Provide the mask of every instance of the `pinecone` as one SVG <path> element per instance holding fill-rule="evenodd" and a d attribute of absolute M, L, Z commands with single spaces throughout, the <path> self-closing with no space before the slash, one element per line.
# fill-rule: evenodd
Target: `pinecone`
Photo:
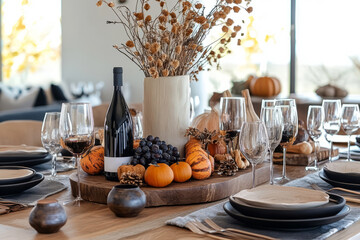
<path fill-rule="evenodd" d="M 238 167 L 234 159 L 230 159 L 226 161 L 222 161 L 217 164 L 217 168 L 215 169 L 218 173 L 219 175 L 224 176 L 231 176 L 235 175 L 238 170 Z"/>
<path fill-rule="evenodd" d="M 129 184 L 133 185 L 142 186 L 143 184 L 143 178 L 141 174 L 139 174 L 132 172 L 122 173 L 120 180 L 120 184 Z"/>

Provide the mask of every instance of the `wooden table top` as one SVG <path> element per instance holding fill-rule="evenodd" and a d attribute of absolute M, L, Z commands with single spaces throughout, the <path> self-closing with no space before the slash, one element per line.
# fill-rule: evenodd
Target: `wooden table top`
<path fill-rule="evenodd" d="M 164 224 L 166 220 L 179 216 L 183 216 L 194 211 L 222 202 L 218 201 L 213 203 L 179 206 L 174 206 L 147 208 L 142 211 L 139 216 L 132 218 L 118 218 L 108 209 L 106 205 L 88 202 L 84 202 L 81 207 L 65 206 L 68 217 L 68 221 L 64 227 L 58 232 L 50 235 L 43 234 L 39 234 L 28 224 L 28 219 L 31 209 L 28 209 L 0 216 L 0 239 L 8 240 L 17 239 L 25 240 L 58 239 L 69 239 L 73 240 L 84 239 L 99 239 L 103 240 L 114 239 L 183 239 L 206 239 L 206 238 L 192 233 L 186 229 L 170 226 Z M 360 239 L 360 221 L 348 228 L 332 236 L 329 240 L 338 239 L 348 239 L 356 235 Z M 295 166 L 288 166 L 287 169 L 289 177 L 293 179 L 301 177 L 307 174 L 303 167 Z M 70 189 L 66 190 L 51 197 L 59 200 L 60 202 L 72 199 Z M 275 175 L 280 175 L 281 166 L 275 166 Z"/>

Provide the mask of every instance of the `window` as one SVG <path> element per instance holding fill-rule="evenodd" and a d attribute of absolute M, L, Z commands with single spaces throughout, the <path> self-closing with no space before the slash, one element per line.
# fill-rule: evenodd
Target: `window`
<path fill-rule="evenodd" d="M 61 35 L 61 1 L 35 0 L 2 0 L 1 7 L 1 38 L 2 74 L 1 78 L 4 83 L 15 85 L 35 85 L 39 85 L 51 82 L 59 82 L 61 78 L 60 57 Z"/>
<path fill-rule="evenodd" d="M 242 38 L 242 46 L 236 46 L 235 40 L 230 48 L 233 52 L 221 60 L 221 71 L 213 71 L 209 74 L 209 78 L 212 85 L 210 92 L 215 91 L 223 91 L 232 87 L 232 81 L 237 81 L 246 80 L 250 74 L 259 76 L 266 74 L 270 76 L 276 77 L 282 82 L 282 93 L 288 93 L 289 89 L 290 69 L 289 65 L 290 61 L 290 1 L 286 0 L 255 0 L 251 4 L 255 10 L 247 18 L 244 26 L 247 26 L 247 30 Z"/>
<path fill-rule="evenodd" d="M 248 32 L 243 38 L 241 47 L 232 46 L 233 53 L 222 60 L 222 71 L 213 71 L 208 76 L 212 84 L 210 91 L 223 91 L 232 87 L 232 81 L 246 80 L 248 74 L 275 76 L 282 82 L 282 95 L 288 95 L 290 91 L 291 74 L 290 65 L 291 50 L 290 29 L 292 16 L 296 21 L 295 30 L 296 34 L 295 45 L 295 74 L 294 85 L 296 93 L 305 94 L 313 94 L 318 87 L 330 83 L 345 88 L 351 94 L 360 94 L 360 33 L 356 27 L 356 23 L 360 22 L 360 16 L 358 12 L 360 1 L 356 0 L 343 0 L 340 7 L 338 1 L 332 0 L 257 0 L 250 3 L 255 9 L 247 20 Z M 292 9 L 291 2 L 295 3 L 296 8 Z M 294 9 L 295 15 L 291 15 Z M 347 10 L 342 10 L 342 6 Z"/>
<path fill-rule="evenodd" d="M 339 2 L 334 0 L 319 0 L 315 1 L 307 0 L 298 0 L 296 3 L 296 93 L 313 93 L 319 86 L 331 83 L 345 88 L 349 93 L 356 94 L 360 94 L 360 68 L 355 67 L 360 61 L 360 33 L 357 29 L 357 25 L 360 21 L 360 15 L 357 13 L 360 6 L 359 0 L 347 0 L 341 1 L 341 6 L 339 6 Z M 342 10 L 342 5 L 347 10 Z"/>

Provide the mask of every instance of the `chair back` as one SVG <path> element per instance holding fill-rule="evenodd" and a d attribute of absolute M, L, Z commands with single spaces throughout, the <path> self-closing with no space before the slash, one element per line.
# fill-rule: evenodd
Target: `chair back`
<path fill-rule="evenodd" d="M 12 120 L 8 121 L 0 122 L 0 145 L 20 145 L 24 144 L 30 146 L 37 146 L 42 147 L 41 136 L 42 121 L 26 120 Z"/>

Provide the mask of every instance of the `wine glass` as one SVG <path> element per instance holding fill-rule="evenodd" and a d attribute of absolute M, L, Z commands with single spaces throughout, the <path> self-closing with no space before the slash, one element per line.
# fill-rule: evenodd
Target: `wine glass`
<path fill-rule="evenodd" d="M 262 100 L 261 109 L 263 109 L 265 107 L 274 107 L 276 102 L 276 100 L 274 99 L 264 99 Z"/>
<path fill-rule="evenodd" d="M 266 155 L 267 151 L 269 147 L 269 142 L 265 125 L 262 121 L 257 121 L 253 122 L 244 122 L 241 128 L 239 140 L 240 146 L 240 150 L 247 160 L 251 163 L 252 167 L 252 188 L 256 187 L 255 186 L 255 170 L 258 163 L 262 162 Z"/>
<path fill-rule="evenodd" d="M 316 106 L 310 105 L 308 109 L 307 118 L 307 129 L 309 134 L 314 141 L 315 145 L 315 147 L 314 166 L 308 166 L 304 169 L 308 170 L 312 170 L 315 171 L 319 170 L 318 165 L 318 161 L 317 156 L 319 145 L 319 138 L 321 137 L 322 131 L 322 124 L 324 117 L 323 110 L 321 106 Z"/>
<path fill-rule="evenodd" d="M 298 120 L 296 104 L 294 99 L 278 99 L 280 100 L 276 100 L 276 106 L 278 106 L 282 114 L 283 118 L 283 127 L 282 138 L 280 144 L 282 146 L 283 150 L 283 162 L 282 177 L 278 178 L 275 178 L 274 181 L 281 184 L 284 183 L 288 182 L 290 180 L 286 175 L 286 150 L 288 146 L 292 145 L 296 138 L 298 131 Z"/>
<path fill-rule="evenodd" d="M 340 119 L 341 117 L 341 101 L 339 100 L 323 100 L 322 105 L 322 106 L 324 113 L 324 124 L 323 126 L 326 133 L 332 136 L 338 133 L 340 129 L 341 123 Z M 329 160 L 331 163 L 332 159 L 333 145 L 333 141 L 330 139 Z"/>
<path fill-rule="evenodd" d="M 89 103 L 63 103 L 61 108 L 60 125 L 59 125 L 61 140 L 61 144 L 64 148 L 73 153 L 76 158 L 77 168 L 77 183 L 78 191 L 76 199 L 73 201 L 75 206 L 76 205 L 80 206 L 80 201 L 82 201 L 80 187 L 80 156 L 88 151 L 94 144 L 95 137 L 94 134 L 94 126 L 92 108 Z"/>
<path fill-rule="evenodd" d="M 58 112 L 47 112 L 44 117 L 42 125 L 41 134 L 41 139 L 43 147 L 52 155 L 52 160 L 51 177 L 52 179 L 56 179 L 57 174 L 56 169 L 56 157 L 60 150 L 61 150 L 60 139 L 59 129 L 60 113 Z"/>
<path fill-rule="evenodd" d="M 142 138 L 143 136 L 142 118 L 142 114 L 141 112 L 137 112 L 135 116 L 132 116 L 133 128 L 133 132 L 134 140 L 138 140 Z"/>
<path fill-rule="evenodd" d="M 269 106 L 264 106 L 263 108 L 262 106 L 260 118 L 264 123 L 266 128 L 269 141 L 270 164 L 270 183 L 272 186 L 273 182 L 273 154 L 275 149 L 279 144 L 281 140 L 282 136 L 283 128 L 283 122 L 281 110 L 279 107 L 275 106 L 267 107 Z"/>
<path fill-rule="evenodd" d="M 348 147 L 347 160 L 351 162 L 350 155 L 350 143 L 351 135 L 359 129 L 359 106 L 356 104 L 343 104 L 342 108 L 341 123 L 342 126 L 346 134 L 349 136 L 348 141 Z"/>
<path fill-rule="evenodd" d="M 246 121 L 245 103 L 245 99 L 242 97 L 222 97 L 220 100 L 220 112 L 221 110 L 220 119 L 220 130 L 225 136 L 225 141 L 228 147 L 228 151 L 237 147 L 237 142 L 239 141 L 234 141 L 238 136 L 241 129 L 242 124 Z M 235 147 L 234 145 L 235 142 Z"/>

